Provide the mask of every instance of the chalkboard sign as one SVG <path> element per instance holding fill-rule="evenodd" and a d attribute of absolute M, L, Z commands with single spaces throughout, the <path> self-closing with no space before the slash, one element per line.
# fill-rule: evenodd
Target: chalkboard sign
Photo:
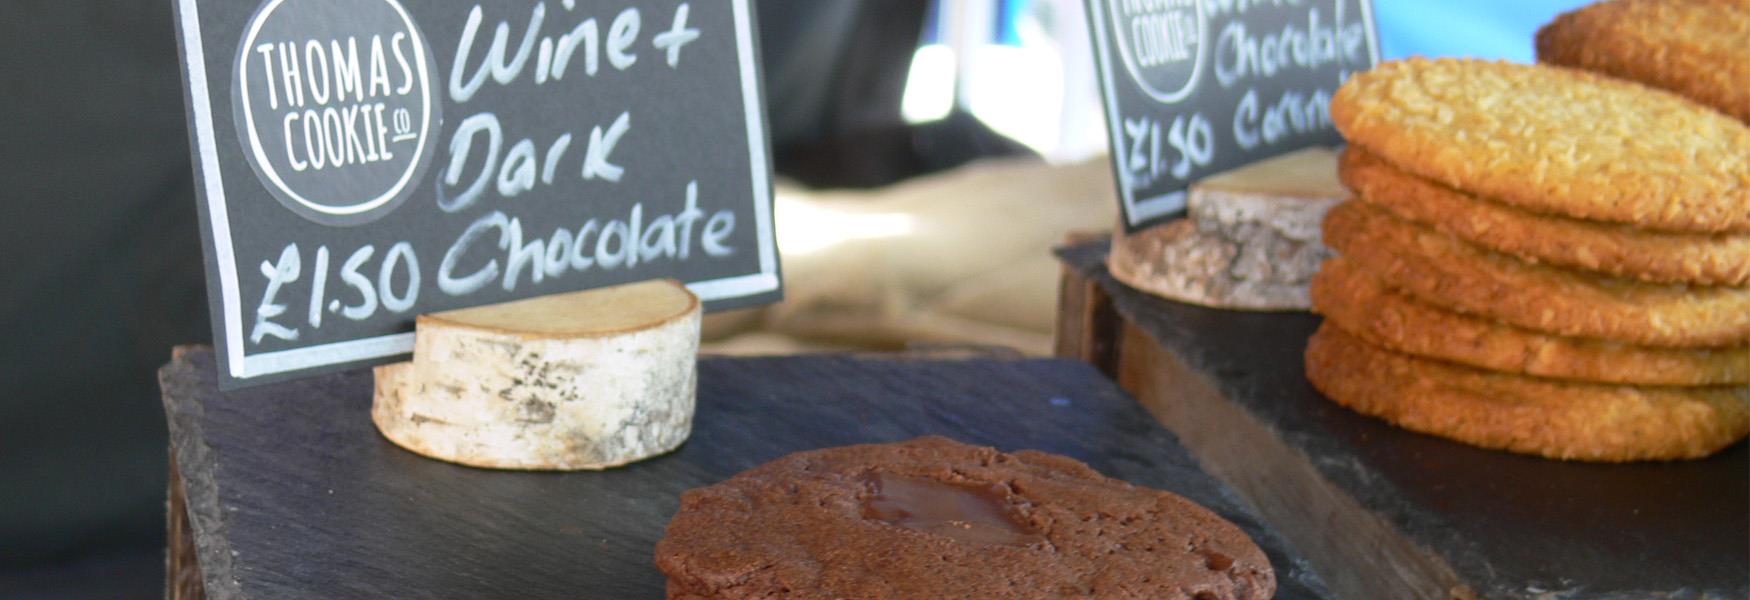
<path fill-rule="evenodd" d="M 410 351 L 416 314 L 662 277 L 684 280 L 713 310 L 773 301 L 782 294 L 771 212 L 770 163 L 751 0 L 475 0 L 176 0 L 193 156 L 198 178 L 213 326 L 226 388 L 391 360 Z"/>
<path fill-rule="evenodd" d="M 1329 118 L 1329 98 L 1349 74 L 1371 68 L 1380 56 L 1370 0 L 1086 0 L 1106 107 L 1112 158 L 1125 226 L 1131 231 L 1182 214 L 1189 184 L 1202 177 L 1307 146 L 1342 143 Z"/>

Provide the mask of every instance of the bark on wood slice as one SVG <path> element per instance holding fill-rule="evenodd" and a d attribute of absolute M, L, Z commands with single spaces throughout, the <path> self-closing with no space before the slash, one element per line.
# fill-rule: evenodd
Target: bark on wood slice
<path fill-rule="evenodd" d="M 434 458 L 478 467 L 530 470 L 595 470 L 618 466 L 671 451 L 688 438 L 694 408 L 701 302 L 678 282 L 659 280 L 419 316 L 413 361 L 377 367 L 373 420 L 385 437 L 408 450 Z"/>
<path fill-rule="evenodd" d="M 1321 243 L 1320 224 L 1326 211 L 1348 195 L 1336 176 L 1336 152 L 1326 148 L 1309 148 L 1206 178 L 1190 187 L 1187 218 L 1115 238 L 1108 264 L 1113 275 L 1133 287 L 1169 299 L 1212 307 L 1259 310 L 1309 310 L 1309 281 L 1331 252 Z"/>

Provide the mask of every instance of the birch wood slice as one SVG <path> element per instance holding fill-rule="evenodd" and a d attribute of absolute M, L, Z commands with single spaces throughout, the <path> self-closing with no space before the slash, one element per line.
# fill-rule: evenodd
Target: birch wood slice
<path fill-rule="evenodd" d="M 1332 254 L 1322 243 L 1319 225 L 1328 209 L 1349 195 L 1337 178 L 1336 152 L 1316 146 L 1204 178 L 1190 187 L 1187 218 L 1133 233 L 1117 232 L 1109 262 L 1111 273 L 1120 280 L 1145 292 L 1183 302 L 1218 308 L 1258 310 L 1309 310 L 1309 285 L 1320 264 Z"/>
<path fill-rule="evenodd" d="M 527 470 L 600 470 L 671 452 L 689 437 L 694 409 L 701 308 L 699 300 L 678 282 L 659 280 L 419 316 L 413 361 L 377 367 L 372 417 L 380 433 L 393 442 L 420 455 L 478 467 Z"/>

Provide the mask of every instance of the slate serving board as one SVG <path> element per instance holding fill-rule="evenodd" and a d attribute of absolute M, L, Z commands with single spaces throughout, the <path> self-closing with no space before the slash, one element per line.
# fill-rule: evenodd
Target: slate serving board
<path fill-rule="evenodd" d="M 1121 317 L 1215 384 L 1221 396 L 1265 425 L 1277 439 L 1307 459 L 1325 479 L 1382 518 L 1416 546 L 1442 557 L 1475 592 L 1490 598 L 1750 598 L 1750 449 L 1742 442 L 1706 460 L 1615 465 L 1562 462 L 1481 449 L 1400 429 L 1348 410 L 1325 399 L 1304 379 L 1302 352 L 1321 318 L 1307 313 L 1256 313 L 1210 309 L 1166 300 L 1133 289 L 1112 278 L 1103 264 L 1110 244 L 1101 240 L 1058 250 L 1066 265 L 1100 285 Z"/>
<path fill-rule="evenodd" d="M 1182 494 L 1239 524 L 1265 549 L 1278 572 L 1280 599 L 1330 597 L 1324 585 L 1274 532 L 1245 510 L 1232 492 L 1201 471 L 1183 447 L 1130 397 L 1086 364 L 1061 360 L 896 360 L 839 356 L 700 359 L 697 424 L 691 440 L 671 455 L 604 473 L 523 473 L 480 470 L 421 458 L 383 440 L 369 421 L 372 377 L 362 370 L 220 393 L 211 351 L 187 352 L 160 371 L 174 454 L 183 477 L 206 593 L 212 598 L 662 598 L 665 580 L 652 563 L 653 548 L 685 489 L 708 484 L 790 452 L 853 443 L 896 441 L 932 433 L 1007 450 L 1033 448 L 1075 457 L 1108 475 Z"/>

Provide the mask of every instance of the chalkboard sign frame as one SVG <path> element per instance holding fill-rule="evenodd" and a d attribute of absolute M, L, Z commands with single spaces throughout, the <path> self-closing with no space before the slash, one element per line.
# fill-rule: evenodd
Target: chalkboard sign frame
<path fill-rule="evenodd" d="M 1328 97 L 1348 74 L 1370 68 L 1380 61 L 1379 41 L 1370 0 L 1084 0 L 1106 114 L 1111 163 L 1118 190 L 1122 228 L 1132 232 L 1184 215 L 1189 185 L 1202 177 L 1310 146 L 1338 146 L 1343 139 L 1328 122 Z M 1251 67 L 1231 67 L 1222 74 L 1216 53 L 1236 23 L 1239 43 L 1269 48 L 1269 37 L 1301 24 L 1308 39 L 1326 35 L 1339 54 L 1334 64 L 1280 67 L 1282 72 L 1264 74 L 1255 57 Z M 1187 39 L 1152 45 L 1149 57 L 1166 57 L 1154 73 L 1143 74 L 1137 52 L 1126 52 L 1125 41 L 1115 22 L 1115 10 L 1127 1 L 1138 5 L 1179 7 L 1192 13 L 1177 19 L 1160 18 L 1168 31 L 1195 32 Z M 1192 52 L 1190 68 L 1172 68 L 1173 59 Z M 1245 143 L 1241 143 L 1242 112 L 1249 111 Z"/>
<path fill-rule="evenodd" d="M 559 223 L 547 214 L 504 215 L 483 227 L 474 267 L 489 260 L 494 270 L 504 262 L 504 285 L 475 286 L 478 293 L 442 296 L 433 289 L 432 273 L 423 274 L 424 283 L 413 279 L 421 267 L 410 266 L 415 244 L 438 245 L 461 246 L 479 224 L 494 216 L 488 213 L 462 234 L 455 226 L 444 231 L 431 226 L 431 222 L 380 215 L 318 223 L 327 232 L 358 239 L 358 230 L 375 227 L 395 232 L 370 239 L 370 243 L 334 244 L 337 250 L 330 257 L 327 238 L 295 238 L 283 253 L 242 252 L 240 246 L 282 228 L 312 228 L 317 219 L 294 213 L 282 193 L 270 190 L 273 184 L 243 151 L 252 141 L 243 128 L 237 94 L 248 94 L 248 88 L 238 88 L 235 73 L 244 71 L 251 56 L 242 45 L 244 27 L 252 34 L 263 27 L 257 19 L 282 3 L 278 0 L 177 0 L 173 3 L 181 50 L 185 98 L 207 270 L 209 305 L 212 317 L 214 340 L 221 357 L 221 386 L 228 389 L 320 374 L 401 359 L 413 349 L 412 321 L 416 314 L 661 277 L 681 279 L 704 300 L 709 311 L 774 302 L 782 297 L 781 267 L 776 247 L 772 200 L 771 160 L 753 0 L 733 0 L 723 4 L 676 0 L 564 0 L 519 7 L 520 16 L 505 8 L 509 3 L 486 0 L 450 8 L 435 0 L 380 0 L 404 14 L 413 12 L 414 29 L 466 30 L 465 19 L 478 16 L 481 4 L 500 10 L 484 19 L 473 53 L 439 46 L 456 43 L 454 38 L 442 41 L 427 33 L 412 46 L 394 46 L 396 60 L 412 55 L 411 62 L 420 67 L 419 43 L 435 69 L 425 82 L 441 91 L 446 80 L 448 62 L 431 48 L 449 49 L 458 66 L 466 57 L 479 61 L 481 73 L 488 72 L 491 58 L 484 46 L 493 43 L 494 21 L 510 24 L 512 53 L 517 40 L 538 35 L 563 43 L 565 30 L 589 15 L 599 26 L 586 43 L 598 45 L 596 49 L 577 49 L 570 82 L 547 81 L 547 100 L 528 102 L 538 109 L 543 101 L 551 105 L 555 85 L 583 86 L 582 64 L 585 53 L 591 54 L 588 80 L 595 81 L 597 71 L 612 75 L 615 68 L 634 74 L 596 86 L 605 90 L 616 84 L 628 89 L 590 93 L 630 95 L 635 101 L 621 100 L 608 112 L 591 113 L 565 131 L 570 150 L 563 167 L 576 182 L 582 162 L 582 179 L 603 178 L 620 181 L 601 173 L 637 163 L 642 172 L 660 172 L 669 178 L 693 176 L 694 182 L 661 188 L 661 198 L 605 201 L 630 204 L 630 217 L 624 205 L 610 209 L 586 208 L 589 225 L 580 225 L 584 218 Z M 429 164 L 412 165 L 407 172 L 416 180 L 411 200 L 376 203 L 387 211 L 405 211 L 417 202 L 429 206 L 434 195 L 440 207 L 448 198 L 442 181 L 449 157 L 444 156 L 441 141 L 456 145 L 458 125 L 472 112 L 496 112 L 505 119 L 504 149 L 514 154 L 519 138 L 532 138 L 542 156 L 563 154 L 565 147 L 551 137 L 512 133 L 512 128 L 529 123 L 512 123 L 519 115 L 517 94 L 533 96 L 542 90 L 502 92 L 488 89 L 479 93 L 488 104 L 456 107 L 463 102 L 436 91 L 439 106 L 447 104 L 433 120 L 442 119 L 432 131 L 440 141 Z M 551 274 L 542 286 L 542 264 L 551 265 L 559 244 L 547 235 L 556 226 L 555 238 L 569 226 L 577 239 L 566 234 L 566 244 L 582 249 L 584 234 L 621 227 L 616 253 L 631 257 L 646 252 L 658 223 L 668 227 L 667 238 L 656 237 L 659 248 L 666 239 L 665 265 L 646 257 L 644 266 L 634 269 L 637 259 L 628 259 L 621 270 L 610 272 L 604 259 L 591 272 L 580 275 L 579 258 L 571 258 L 574 269 L 565 280 Z M 642 75 L 639 70 L 655 73 L 663 68 L 665 57 L 670 70 L 690 63 L 726 66 L 707 73 L 711 86 L 699 82 L 696 96 L 677 101 L 661 94 L 676 87 L 655 78 L 685 79 L 696 75 Z M 531 241 L 549 241 L 546 264 L 538 258 L 524 261 L 535 266 L 520 270 L 523 285 L 513 290 L 519 270 L 512 265 L 514 251 L 533 247 L 516 245 Z M 304 321 L 306 309 L 313 327 L 283 327 L 280 337 L 264 336 L 249 343 L 252 323 L 258 329 L 265 311 L 291 326 Z M 682 35 L 680 45 L 696 39 L 708 40 L 677 64 L 675 51 L 665 53 L 661 35 L 670 32 L 672 14 L 673 35 Z M 463 153 L 469 168 L 480 173 L 479 182 L 506 178 L 489 160 Z M 619 153 L 611 154 L 626 125 L 614 119 L 614 113 L 633 113 L 631 132 L 642 134 L 640 127 L 654 131 L 631 144 L 621 140 Z M 365 306 L 363 296 L 369 296 L 373 322 L 359 326 L 356 336 L 340 315 Z M 275 278 L 294 282 L 301 267 L 303 288 L 278 295 L 278 301 L 308 299 L 307 306 L 275 301 L 272 293 Z M 638 62 L 616 63 L 614 40 L 624 33 Z M 348 275 L 377 281 L 382 296 L 364 293 L 341 279 Z M 535 74 L 524 74 L 497 81 L 497 87 L 534 86 Z M 625 29 L 615 15 L 642 8 L 642 36 L 637 23 Z M 648 184 L 639 182 L 632 187 L 607 188 L 622 196 L 652 195 Z M 476 212 L 491 210 L 490 203 L 507 207 L 523 198 L 492 197 L 473 208 Z M 702 167 L 684 161 L 707 152 L 733 156 L 734 160 L 708 160 Z M 429 272 L 446 255 L 440 251 L 416 256 Z M 331 292 L 353 292 L 352 297 L 323 302 L 323 285 Z M 731 258 L 715 261 L 702 259 L 713 244 Z M 539 27 L 540 15 L 531 18 L 531 9 L 544 12 L 550 23 L 569 18 L 564 24 Z M 548 61 L 545 46 L 527 61 L 531 72 L 538 60 Z M 527 241 L 519 229 L 516 243 L 508 241 L 513 228 L 527 228 Z M 642 150 L 659 143 L 674 153 Z M 672 215 L 659 210 L 661 202 L 675 205 Z M 220 67 L 235 60 L 230 78 Z M 605 157 L 598 160 L 596 145 L 606 146 Z M 549 159 L 545 171 L 553 172 L 558 159 Z M 401 289 L 399 298 L 390 293 L 391 283 Z M 704 209 L 684 220 L 696 204 Z M 592 229 L 597 215 L 604 221 L 599 229 Z M 605 240 L 593 248 L 616 248 Z M 533 111 L 530 121 L 549 116 Z M 263 348 L 261 338 L 280 347 Z M 311 343 L 297 342 L 300 330 Z M 697 148 L 725 141 L 713 150 Z M 363 256 L 365 268 L 351 263 Z M 666 108 L 656 120 L 649 113 Z M 603 168 L 591 173 L 591 161 Z M 688 233 L 678 235 L 683 220 Z M 390 300 L 396 301 L 394 314 L 390 314 Z M 547 175 L 536 186 L 550 184 Z M 490 248 L 492 240 L 499 242 L 499 249 Z M 698 135 L 676 135 L 677 130 Z M 598 197 L 610 196 L 596 188 Z M 650 227 L 640 235 L 640 224 Z M 392 273 L 391 264 L 403 267 Z M 706 24 L 724 25 L 712 30 Z M 318 329 L 325 320 L 329 328 Z M 696 34 L 703 27 L 705 38 Z M 693 260 L 688 262 L 689 244 Z"/>

